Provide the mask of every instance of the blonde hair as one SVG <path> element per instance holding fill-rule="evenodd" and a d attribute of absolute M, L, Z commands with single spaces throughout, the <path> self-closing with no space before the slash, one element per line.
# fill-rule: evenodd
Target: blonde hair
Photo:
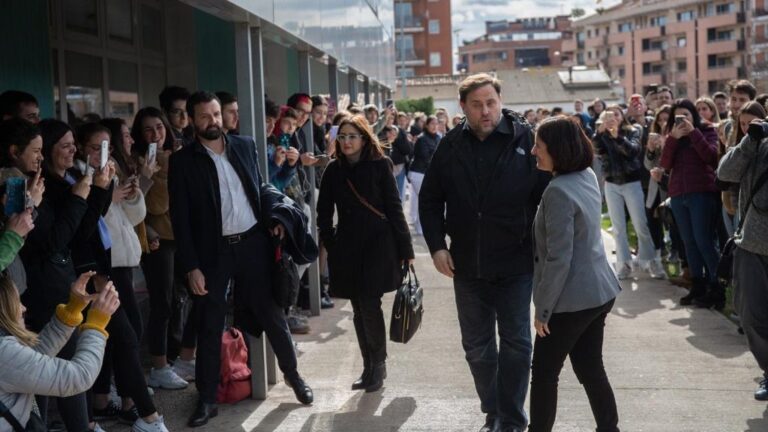
<path fill-rule="evenodd" d="M 694 106 L 698 107 L 699 103 L 703 103 L 707 105 L 713 114 L 713 119 L 712 123 L 720 123 L 721 119 L 720 119 L 718 110 L 715 103 L 711 98 L 707 97 L 701 97 L 696 100 Z"/>
<path fill-rule="evenodd" d="M 14 284 L 8 276 L 2 276 L 0 279 L 0 328 L 16 338 L 23 344 L 31 347 L 38 343 L 38 335 L 26 329 L 24 325 L 20 323 L 18 318 L 21 314 L 21 301 L 17 290 Z"/>

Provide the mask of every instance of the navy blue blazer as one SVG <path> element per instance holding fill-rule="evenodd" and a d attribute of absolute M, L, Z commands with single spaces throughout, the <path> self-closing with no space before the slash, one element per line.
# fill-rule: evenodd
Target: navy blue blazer
<path fill-rule="evenodd" d="M 205 274 L 218 266 L 219 248 L 222 235 L 222 227 L 220 189 L 216 167 L 204 146 L 196 139 L 192 144 L 181 149 L 170 157 L 168 178 L 170 213 L 176 245 L 176 265 L 179 272 L 186 274 L 195 269 L 199 269 Z M 252 208 L 260 226 L 270 228 L 275 224 L 272 215 L 273 208 L 283 199 L 284 195 L 263 180 L 258 168 L 257 150 L 253 138 L 245 136 L 224 135 L 228 160 L 234 168 L 244 187 L 248 199 L 248 203 Z"/>

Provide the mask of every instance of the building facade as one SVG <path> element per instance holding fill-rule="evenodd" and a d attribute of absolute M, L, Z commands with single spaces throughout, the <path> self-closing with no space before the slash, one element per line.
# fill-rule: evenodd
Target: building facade
<path fill-rule="evenodd" d="M 459 63 L 456 67 L 461 71 L 473 73 L 520 68 L 544 66 L 559 66 L 569 58 L 562 56 L 562 40 L 571 37 L 570 20 L 568 16 L 525 18 L 512 21 L 486 21 L 486 33 L 472 41 L 459 47 Z"/>
<path fill-rule="evenodd" d="M 675 96 L 692 98 L 722 90 L 729 80 L 747 77 L 748 56 L 745 49 L 748 36 L 748 28 L 744 3 L 738 0 L 703 1 L 699 0 L 636 0 L 624 2 L 573 23 L 574 38 L 563 42 L 563 54 L 570 59 L 568 65 L 599 65 L 624 86 L 627 93 L 646 93 L 650 85 L 666 85 L 673 89 Z"/>
<path fill-rule="evenodd" d="M 396 68 L 397 77 L 408 77 L 451 73 L 453 60 L 452 49 L 451 0 L 395 0 L 394 6 L 395 10 Z"/>
<path fill-rule="evenodd" d="M 760 92 L 768 92 L 768 1 L 764 0 L 754 0 L 755 5 L 747 13 L 748 50 L 747 52 L 749 79 L 753 81 Z"/>

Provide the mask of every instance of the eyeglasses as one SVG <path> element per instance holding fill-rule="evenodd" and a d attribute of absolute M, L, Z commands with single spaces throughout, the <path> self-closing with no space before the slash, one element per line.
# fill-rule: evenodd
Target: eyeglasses
<path fill-rule="evenodd" d="M 358 140 L 362 138 L 362 134 L 338 134 L 336 138 L 341 142 Z"/>

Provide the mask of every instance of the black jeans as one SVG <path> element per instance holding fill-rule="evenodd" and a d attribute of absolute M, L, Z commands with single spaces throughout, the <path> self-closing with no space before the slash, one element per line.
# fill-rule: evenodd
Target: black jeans
<path fill-rule="evenodd" d="M 58 411 L 62 419 L 67 431 L 84 432 L 88 431 L 89 415 L 89 411 L 86 393 L 84 392 L 73 396 L 55 398 L 58 407 Z M 57 357 L 67 360 L 71 360 L 76 351 L 78 336 L 78 332 L 74 332 L 68 341 L 60 351 Z M 48 417 L 47 413 L 50 400 L 54 398 L 46 396 L 36 396 L 36 399 L 42 419 L 47 425 L 48 421 Z"/>
<path fill-rule="evenodd" d="M 139 342 L 128 315 L 121 301 L 121 305 L 113 314 L 106 328 L 109 335 L 105 351 L 105 355 L 101 370 L 91 391 L 97 394 L 109 394 L 112 371 L 114 371 L 116 387 L 120 396 L 132 398 L 141 417 L 146 417 L 157 411 L 152 399 L 148 392 L 146 380 L 142 366 L 139 349 Z"/>
<path fill-rule="evenodd" d="M 143 323 L 141 315 L 135 295 L 133 281 L 133 272 L 134 268 L 130 267 L 117 267 L 112 269 L 111 274 L 111 278 L 120 298 L 120 305 L 124 310 L 135 333 L 137 340 L 141 341 L 143 333 Z"/>
<path fill-rule="evenodd" d="M 353 321 L 358 342 L 364 362 L 364 367 L 368 369 L 385 361 L 387 356 L 386 345 L 386 341 L 387 337 L 383 312 L 381 306 L 382 304 L 381 297 L 363 297 L 351 300 L 354 314 Z"/>
<path fill-rule="evenodd" d="M 652 208 L 645 208 L 648 227 L 656 250 L 663 250 L 664 246 L 664 235 L 662 219 L 660 214 L 662 210 L 660 208 L 659 210 L 660 198 L 657 193 L 657 196 Z"/>
<path fill-rule="evenodd" d="M 481 404 L 482 412 L 498 417 L 503 427 L 511 426 L 523 430 L 527 423 L 524 407 L 528 385 L 532 350 L 531 341 L 530 306 L 532 290 L 532 275 L 528 274 L 496 280 L 474 279 L 454 279 L 454 286 L 463 346 Z M 497 322 L 500 343 L 497 348 L 496 330 Z"/>
<path fill-rule="evenodd" d="M 575 373 L 586 392 L 597 424 L 597 432 L 618 432 L 618 415 L 614 395 L 605 371 L 602 359 L 602 353 L 605 319 L 613 306 L 614 299 L 604 305 L 583 311 L 553 314 L 548 324 L 551 333 L 543 338 L 536 336 L 533 357 L 530 408 L 531 421 L 528 432 L 552 431 L 556 416 L 559 376 L 566 357 L 569 356 Z"/>
<path fill-rule="evenodd" d="M 228 244 L 223 238 L 219 250 L 219 263 L 218 267 L 205 273 L 207 294 L 203 296 L 194 296 L 198 347 L 196 365 L 196 385 L 202 401 L 206 403 L 215 403 L 217 388 L 220 380 L 221 354 L 221 339 L 227 311 L 226 294 L 229 281 L 233 280 L 234 302 L 235 308 L 247 310 L 239 316 L 256 321 L 266 334 L 275 352 L 281 371 L 289 378 L 297 378 L 297 359 L 291 335 L 282 310 L 274 300 L 271 287 L 270 264 L 274 258 L 271 241 L 265 231 L 257 228 L 255 233 L 246 239 L 236 244 Z"/>

